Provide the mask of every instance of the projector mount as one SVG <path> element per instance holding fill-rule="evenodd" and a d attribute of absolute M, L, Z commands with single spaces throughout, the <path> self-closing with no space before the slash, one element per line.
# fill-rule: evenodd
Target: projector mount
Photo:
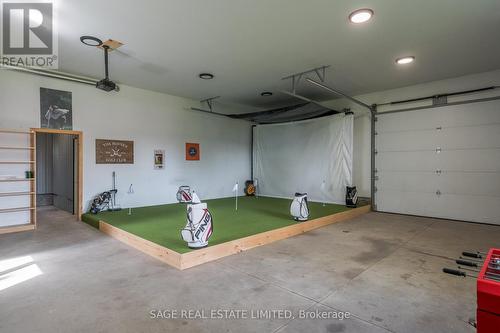
<path fill-rule="evenodd" d="M 109 75 L 109 52 L 113 51 L 123 45 L 122 43 L 114 40 L 109 39 L 105 42 L 96 37 L 90 36 L 81 36 L 80 39 L 82 43 L 88 46 L 96 47 L 100 48 L 104 50 L 105 76 L 105 78 L 101 80 L 96 83 L 96 88 L 107 92 L 114 91 L 119 91 L 119 86 L 114 82 L 110 80 Z"/>

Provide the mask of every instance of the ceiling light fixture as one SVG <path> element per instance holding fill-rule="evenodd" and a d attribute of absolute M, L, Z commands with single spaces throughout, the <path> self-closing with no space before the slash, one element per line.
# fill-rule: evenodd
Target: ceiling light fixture
<path fill-rule="evenodd" d="M 413 56 L 407 56 L 403 57 L 396 59 L 396 63 L 400 65 L 408 64 L 413 62 L 415 59 L 415 57 Z"/>
<path fill-rule="evenodd" d="M 366 22 L 371 19 L 374 14 L 373 10 L 365 8 L 363 9 L 359 9 L 353 12 L 349 15 L 349 18 L 350 22 L 357 24 Z"/>
<path fill-rule="evenodd" d="M 206 80 L 210 80 L 214 78 L 214 75 L 209 73 L 201 73 L 200 75 L 199 73 L 199 78 Z"/>
<path fill-rule="evenodd" d="M 91 36 L 81 36 L 80 39 L 81 42 L 86 45 L 96 47 L 100 46 L 104 43 L 99 38 Z"/>
<path fill-rule="evenodd" d="M 272 96 L 273 94 L 272 92 L 266 91 L 264 92 L 263 93 L 262 91 L 261 96 L 265 97 Z"/>

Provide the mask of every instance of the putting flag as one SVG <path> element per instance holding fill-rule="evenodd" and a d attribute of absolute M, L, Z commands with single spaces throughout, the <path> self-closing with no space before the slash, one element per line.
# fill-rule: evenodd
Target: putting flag
<path fill-rule="evenodd" d="M 323 179 L 322 185 L 321 183 L 320 189 L 323 191 L 325 191 L 326 187 L 326 183 Z"/>
<path fill-rule="evenodd" d="M 201 203 L 201 201 L 197 194 L 193 191 L 192 194 L 192 198 L 191 203 L 193 204 L 197 204 Z"/>
<path fill-rule="evenodd" d="M 238 186 L 239 188 L 238 183 L 237 181 L 232 190 L 233 192 L 237 192 L 238 190 Z"/>

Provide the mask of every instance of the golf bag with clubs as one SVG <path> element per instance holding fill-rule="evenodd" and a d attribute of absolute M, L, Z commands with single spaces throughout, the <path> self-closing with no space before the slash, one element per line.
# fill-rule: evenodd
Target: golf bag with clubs
<path fill-rule="evenodd" d="M 184 186 L 180 186 L 176 195 L 177 199 L 179 203 L 191 203 L 192 201 L 192 196 L 191 191 L 189 186 L 183 185 Z"/>
<path fill-rule="evenodd" d="M 208 210 L 206 202 L 202 204 L 194 191 L 192 195 L 193 202 L 187 205 L 187 223 L 184 229 L 181 230 L 181 236 L 188 244 L 188 248 L 197 249 L 205 247 L 208 245 L 208 241 L 213 232 L 212 216 Z"/>
<path fill-rule="evenodd" d="M 290 212 L 295 221 L 307 221 L 309 216 L 309 212 L 307 200 L 307 193 L 295 193 L 295 196 L 291 204 L 290 208 Z"/>
<path fill-rule="evenodd" d="M 347 207 L 356 208 L 358 199 L 357 190 L 355 186 L 353 187 L 346 186 L 346 205 Z"/>
<path fill-rule="evenodd" d="M 109 210 L 112 197 L 111 193 L 110 191 L 106 191 L 96 196 L 92 202 L 90 210 L 91 213 L 96 214 L 108 208 Z"/>

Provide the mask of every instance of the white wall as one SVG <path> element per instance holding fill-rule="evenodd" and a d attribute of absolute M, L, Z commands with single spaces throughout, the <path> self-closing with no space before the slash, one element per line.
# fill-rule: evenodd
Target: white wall
<path fill-rule="evenodd" d="M 189 106 L 201 106 L 196 101 L 124 86 L 120 92 L 108 94 L 89 86 L 8 71 L 0 70 L 0 128 L 20 128 L 39 127 L 39 87 L 73 91 L 74 129 L 84 131 L 84 198 L 86 202 L 99 192 L 111 187 L 111 171 L 117 171 L 120 192 L 119 199 L 124 206 L 154 205 L 174 201 L 177 186 L 186 183 L 196 188 L 203 198 L 230 196 L 233 182 L 238 179 L 241 184 L 250 176 L 250 123 L 186 110 Z M 442 93 L 473 89 L 500 84 L 500 70 L 356 96 L 367 104 L 381 103 Z M 368 112 L 346 100 L 339 99 L 328 102 L 331 106 L 340 109 L 348 106 L 355 112 L 354 131 L 354 157 L 353 161 L 354 181 L 361 196 L 370 196 L 370 123 Z M 135 140 L 135 165 L 95 165 L 95 138 Z M 184 162 L 184 145 L 186 141 L 201 142 L 201 162 Z M 166 169 L 162 171 L 152 170 L 153 149 L 166 149 Z M 499 91 L 455 97 L 449 101 L 491 96 Z M 236 106 L 224 109 L 217 105 L 219 112 L 235 113 L 244 112 Z M 135 194 L 129 197 L 125 194 L 130 183 L 134 184 Z M 399 107 L 410 107 L 428 104 L 425 102 L 401 105 Z M 381 113 L 390 108 L 380 108 Z"/>
<path fill-rule="evenodd" d="M 169 95 L 123 86 L 119 93 L 107 93 L 86 85 L 4 70 L 0 70 L 0 128 L 21 128 L 40 127 L 40 111 L 39 88 L 43 87 L 73 92 L 73 128 L 84 132 L 84 207 L 98 193 L 111 188 L 113 171 L 117 171 L 118 200 L 124 207 L 154 205 L 174 202 L 177 186 L 186 184 L 192 186 L 203 199 L 231 196 L 231 191 L 235 181 L 242 183 L 250 177 L 251 155 L 251 126 L 249 122 L 187 110 L 191 106 L 199 107 L 199 102 Z M 135 163 L 131 165 L 95 165 L 95 142 L 96 138 L 130 140 L 135 142 Z M 185 161 L 185 142 L 200 142 L 201 161 Z M 153 153 L 154 149 L 165 149 L 165 170 L 153 170 Z M 135 195 L 126 195 L 130 183 L 134 185 Z"/>
<path fill-rule="evenodd" d="M 500 86 L 500 70 L 488 72 L 432 82 L 356 96 L 355 97 L 369 105 L 409 99 L 451 92 L 470 90 L 492 86 Z M 354 155 L 353 159 L 354 183 L 357 186 L 360 196 L 370 196 L 370 120 L 369 111 L 351 102 L 344 99 L 337 99 L 326 102 L 327 104 L 336 109 L 349 108 L 355 113 L 354 132 Z M 449 102 L 488 97 L 500 95 L 500 89 L 491 91 L 454 97 L 448 99 Z M 388 111 L 395 109 L 430 105 L 429 101 L 415 103 L 403 104 L 395 106 L 387 106 L 378 108 L 378 112 Z"/>

